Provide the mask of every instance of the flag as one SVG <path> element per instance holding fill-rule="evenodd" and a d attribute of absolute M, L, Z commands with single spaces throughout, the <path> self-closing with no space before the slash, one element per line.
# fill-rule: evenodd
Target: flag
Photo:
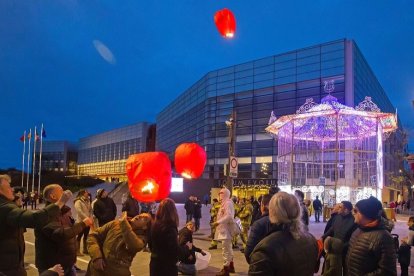
<path fill-rule="evenodd" d="M 25 135 L 23 135 L 20 137 L 20 141 L 23 142 L 24 142 L 25 138 Z"/>
<path fill-rule="evenodd" d="M 43 127 L 42 133 L 43 134 L 41 134 L 43 138 L 46 138 L 46 133 L 44 128 Z"/>
<path fill-rule="evenodd" d="M 30 132 L 27 137 L 29 141 L 31 138 L 31 132 Z"/>
<path fill-rule="evenodd" d="M 40 140 L 40 136 L 36 133 L 35 137 L 35 141 L 39 141 Z"/>

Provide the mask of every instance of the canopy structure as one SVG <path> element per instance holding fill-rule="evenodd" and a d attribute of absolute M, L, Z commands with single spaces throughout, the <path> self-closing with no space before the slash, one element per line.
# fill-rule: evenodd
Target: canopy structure
<path fill-rule="evenodd" d="M 368 97 L 355 108 L 349 107 L 339 103 L 337 99 L 330 94 L 321 100 L 321 104 L 317 104 L 310 98 L 297 110 L 296 114 L 286 115 L 277 119 L 272 115 L 266 131 L 272 134 L 278 141 L 278 185 L 283 190 L 300 189 L 306 193 L 310 193 L 309 197 L 313 198 L 317 195 L 321 196 L 326 202 L 333 204 L 338 201 L 347 200 L 354 202 L 371 195 L 379 197 L 383 184 L 383 141 L 391 133 L 397 129 L 397 114 L 381 112 L 377 105 Z"/>

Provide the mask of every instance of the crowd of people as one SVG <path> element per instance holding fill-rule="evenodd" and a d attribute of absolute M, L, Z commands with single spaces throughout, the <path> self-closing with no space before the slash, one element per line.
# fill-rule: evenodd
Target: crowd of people
<path fill-rule="evenodd" d="M 90 194 L 84 190 L 79 191 L 74 201 L 77 217 L 73 219 L 71 209 L 67 204 L 73 195 L 57 184 L 47 185 L 43 191 L 45 207 L 35 212 L 24 209 L 10 185 L 11 179 L 6 175 L 0 175 L 0 265 L 0 275 L 26 275 L 24 263 L 24 230 L 33 227 L 35 236 L 35 263 L 40 275 L 76 275 L 76 257 L 85 254 L 91 256 L 86 275 L 131 275 L 130 268 L 135 255 L 148 247 L 151 254 L 149 268 L 151 276 L 164 276 L 181 274 L 196 275 L 196 253 L 207 254 L 204 250 L 194 245 L 193 234 L 200 229 L 202 203 L 196 196 L 190 196 L 185 204 L 186 224 L 179 230 L 179 219 L 175 203 L 172 199 L 167 198 L 161 201 L 156 209 L 155 204 L 141 204 L 129 195 L 122 200 L 122 216 L 116 219 L 116 205 L 104 189 L 99 189 L 93 202 Z M 322 237 L 315 237 L 308 231 L 309 215 L 303 193 L 298 190 L 291 194 L 273 189 L 271 193 L 263 195 L 258 199 L 232 197 L 228 188 L 222 188 L 211 204 L 211 251 L 222 245 L 223 267 L 216 275 L 225 276 L 237 271 L 233 250 L 237 248 L 239 236 L 242 243 L 241 249 L 249 266 L 249 275 L 312 275 L 320 270 L 323 275 L 396 275 L 397 252 L 403 275 L 408 275 L 410 247 L 414 242 L 414 216 L 408 220 L 409 234 L 399 247 L 390 233 L 394 223 L 387 219 L 380 201 L 373 197 L 359 201 L 354 205 L 347 200 L 335 205 Z M 315 222 L 319 222 L 322 205 L 316 198 L 312 205 L 315 212 Z"/>

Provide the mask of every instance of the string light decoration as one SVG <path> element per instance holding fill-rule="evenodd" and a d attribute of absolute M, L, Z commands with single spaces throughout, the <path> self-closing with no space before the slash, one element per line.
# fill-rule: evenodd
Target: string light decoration
<path fill-rule="evenodd" d="M 324 186 L 324 192 L 314 188 L 313 193 L 318 194 L 329 204 L 333 204 L 339 200 L 348 200 L 355 202 L 359 199 L 365 197 L 369 190 L 375 196 L 381 196 L 383 168 L 382 162 L 376 162 L 379 157 L 382 161 L 382 143 L 398 126 L 396 114 L 382 112 L 369 96 L 355 108 L 349 107 L 338 102 L 337 98 L 329 94 L 321 100 L 321 104 L 317 104 L 311 99 L 307 99 L 295 114 L 282 116 L 275 120 L 271 118 L 273 122 L 266 127 L 267 132 L 278 140 L 278 171 L 279 187 L 283 190 L 290 190 L 294 187 L 312 186 L 317 187 Z"/>

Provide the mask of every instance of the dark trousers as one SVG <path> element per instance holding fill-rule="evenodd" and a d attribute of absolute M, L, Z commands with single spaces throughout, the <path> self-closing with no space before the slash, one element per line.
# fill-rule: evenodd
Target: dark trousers
<path fill-rule="evenodd" d="M 77 243 L 79 247 L 78 250 L 80 253 L 80 242 L 83 236 L 83 253 L 88 253 L 87 248 L 87 240 L 90 229 L 90 227 L 86 227 L 79 235 L 78 233 L 77 239 Z"/>
<path fill-rule="evenodd" d="M 321 210 L 315 210 L 315 220 L 316 222 L 320 222 L 320 220 Z"/>
<path fill-rule="evenodd" d="M 195 231 L 198 231 L 200 227 L 200 218 L 194 218 L 195 222 Z"/>
<path fill-rule="evenodd" d="M 37 208 L 37 200 L 32 200 L 31 203 L 31 208 L 32 210 Z"/>
<path fill-rule="evenodd" d="M 408 267 L 409 267 L 408 265 L 404 265 L 400 264 L 401 268 L 401 276 L 406 276 L 410 275 L 408 273 Z"/>
<path fill-rule="evenodd" d="M 193 216 L 193 214 L 187 214 L 186 217 L 186 222 L 188 222 L 192 220 Z"/>

